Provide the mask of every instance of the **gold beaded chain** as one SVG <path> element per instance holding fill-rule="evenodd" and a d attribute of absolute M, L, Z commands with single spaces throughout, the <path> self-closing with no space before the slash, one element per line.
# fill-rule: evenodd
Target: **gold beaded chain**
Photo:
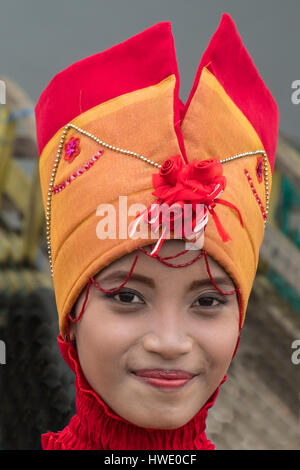
<path fill-rule="evenodd" d="M 51 272 L 51 276 L 53 279 L 53 270 L 51 252 L 50 227 L 51 217 L 50 219 L 51 209 L 51 203 L 52 191 L 58 165 L 60 160 L 65 139 L 68 130 L 72 128 L 84 135 L 92 139 L 99 144 L 112 150 L 138 158 L 147 163 L 161 169 L 162 165 L 147 158 L 137 153 L 110 145 L 104 142 L 92 134 L 69 122 L 64 128 L 62 134 L 59 144 L 53 168 L 51 175 L 47 198 L 46 219 L 46 233 L 48 254 Z M 264 171 L 266 195 L 266 214 L 268 214 L 269 204 L 268 174 L 267 157 L 265 150 L 257 150 L 238 154 L 219 161 L 223 163 L 246 156 L 262 154 L 264 158 Z M 264 222 L 266 225 L 266 220 Z"/>

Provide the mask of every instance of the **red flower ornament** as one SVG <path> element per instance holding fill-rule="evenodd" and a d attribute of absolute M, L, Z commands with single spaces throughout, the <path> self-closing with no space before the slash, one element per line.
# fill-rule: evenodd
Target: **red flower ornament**
<path fill-rule="evenodd" d="M 143 219 L 146 223 L 150 223 L 154 232 L 158 232 L 160 225 L 164 230 L 150 256 L 156 256 L 163 242 L 171 230 L 174 230 L 174 223 L 183 218 L 185 222 L 183 232 L 185 237 L 195 235 L 197 241 L 202 236 L 202 248 L 203 244 L 203 235 L 208 219 L 208 211 L 212 215 L 221 238 L 225 242 L 231 239 L 223 227 L 214 209 L 217 202 L 226 205 L 237 211 L 242 226 L 244 226 L 239 209 L 229 202 L 218 197 L 224 190 L 226 186 L 226 178 L 223 174 L 223 167 L 219 160 L 213 158 L 201 161 L 194 159 L 191 163 L 185 164 L 182 159 L 181 155 L 177 154 L 164 161 L 158 174 L 152 174 L 152 180 L 155 190 L 151 193 L 157 197 L 156 203 L 150 205 L 142 214 L 138 214 L 130 226 L 130 237 L 134 233 L 139 222 Z M 186 219 L 190 219 L 190 229 L 186 227 Z M 199 218 L 199 204 L 202 209 Z M 164 206 L 168 209 L 161 210 Z"/>
<path fill-rule="evenodd" d="M 79 155 L 80 151 L 80 138 L 77 138 L 71 137 L 65 145 L 65 152 L 64 159 L 67 161 L 71 163 L 75 158 L 75 157 Z"/>

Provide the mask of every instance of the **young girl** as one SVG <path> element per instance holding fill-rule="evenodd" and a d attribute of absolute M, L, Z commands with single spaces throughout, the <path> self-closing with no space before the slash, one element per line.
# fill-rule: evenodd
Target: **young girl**
<path fill-rule="evenodd" d="M 48 432 L 42 435 L 43 449 L 99 449 L 106 450 L 135 449 L 214 449 L 214 445 L 206 438 L 205 425 L 208 409 L 213 405 L 230 364 L 237 350 L 248 301 L 258 264 L 259 252 L 267 219 L 276 149 L 279 116 L 277 106 L 247 52 L 231 17 L 225 13 L 201 60 L 190 95 L 185 105 L 179 100 L 179 76 L 170 21 L 160 22 L 125 41 L 99 53 L 77 62 L 56 75 L 41 95 L 36 107 L 37 136 L 40 159 L 40 177 L 46 216 L 48 251 L 59 317 L 60 334 L 58 340 L 62 355 L 76 375 L 76 413 L 67 427 L 58 433 Z"/>

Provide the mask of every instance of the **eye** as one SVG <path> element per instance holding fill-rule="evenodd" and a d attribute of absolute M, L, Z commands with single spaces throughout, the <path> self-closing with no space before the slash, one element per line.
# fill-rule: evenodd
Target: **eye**
<path fill-rule="evenodd" d="M 135 292 L 134 291 L 126 290 L 127 291 L 122 291 L 115 293 L 107 293 L 104 295 L 110 299 L 115 300 L 123 304 L 128 304 L 130 305 L 144 303 L 144 302 L 140 296 Z"/>
<path fill-rule="evenodd" d="M 203 308 L 215 308 L 221 306 L 227 302 L 224 298 L 219 297 L 214 294 L 211 295 L 209 294 L 206 295 L 198 298 L 193 305 L 197 307 Z M 197 302 L 199 302 L 198 306 Z"/>

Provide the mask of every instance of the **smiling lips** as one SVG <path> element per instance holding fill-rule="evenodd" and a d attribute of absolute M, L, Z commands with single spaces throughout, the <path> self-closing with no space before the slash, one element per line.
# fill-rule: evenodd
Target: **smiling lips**
<path fill-rule="evenodd" d="M 172 370 L 150 369 L 139 370 L 133 373 L 140 378 L 144 381 L 148 383 L 157 387 L 170 388 L 176 388 L 184 385 L 192 379 L 196 375 L 189 372 L 180 370 Z"/>
<path fill-rule="evenodd" d="M 140 369 L 142 370 L 135 371 L 135 374 L 139 376 L 150 378 L 159 378 L 171 380 L 176 379 L 190 379 L 196 374 L 193 374 L 189 372 L 181 370 L 175 370 L 153 369 Z"/>

